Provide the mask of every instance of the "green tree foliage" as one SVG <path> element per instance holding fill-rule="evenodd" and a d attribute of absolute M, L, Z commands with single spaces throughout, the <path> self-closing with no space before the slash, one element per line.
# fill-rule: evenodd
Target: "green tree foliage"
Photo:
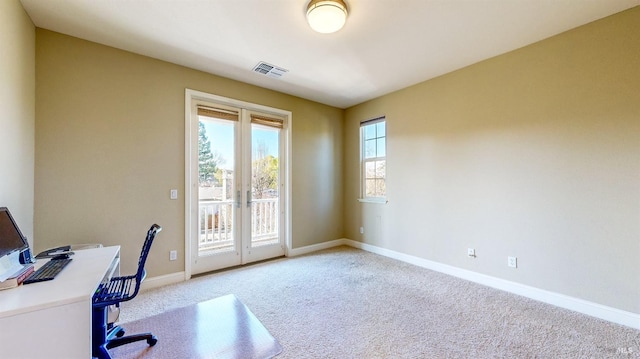
<path fill-rule="evenodd" d="M 265 197 L 269 190 L 278 191 L 278 159 L 271 155 L 265 155 L 268 151 L 266 145 L 262 144 L 259 144 L 256 153 L 255 159 L 252 164 L 252 172 L 253 194 L 254 198 L 260 199 Z"/>
<path fill-rule="evenodd" d="M 199 183 L 201 184 L 210 183 L 215 181 L 215 175 L 218 169 L 215 156 L 211 149 L 211 144 L 207 136 L 203 121 L 199 123 Z"/>

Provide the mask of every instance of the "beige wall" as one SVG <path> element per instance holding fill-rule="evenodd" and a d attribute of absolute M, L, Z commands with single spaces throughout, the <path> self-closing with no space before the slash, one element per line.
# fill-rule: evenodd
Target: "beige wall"
<path fill-rule="evenodd" d="M 40 29 L 36 33 L 37 98 L 35 160 L 35 249 L 66 243 L 95 242 L 123 245 L 123 272 L 133 271 L 143 234 L 153 221 L 165 227 L 151 253 L 148 267 L 151 277 L 184 270 L 184 261 L 168 262 L 169 249 L 183 250 L 184 202 L 168 200 L 169 188 L 184 189 L 184 88 L 188 88 L 293 111 L 293 248 L 344 237 L 640 314 L 640 185 L 640 88 L 640 11 L 639 7 L 527 47 L 348 109 L 343 127 L 341 110 Z M 30 202 L 21 200 L 32 195 L 33 137 L 33 63 L 33 27 L 17 2 L 0 2 L 1 47 L 22 55 L 1 60 L 2 78 L 0 144 L 12 143 L 13 157 L 0 157 L 0 165 L 19 171 L 21 180 L 0 179 L 0 200 L 18 208 L 19 219 L 30 223 Z M 381 115 L 388 116 L 388 205 L 358 204 L 358 122 Z M 518 256 L 518 270 L 506 266 L 507 255 Z M 477 249 L 477 259 L 466 258 L 468 246 Z M 361 224 L 366 234 L 357 233 Z"/>
<path fill-rule="evenodd" d="M 0 2 L 0 83 L 0 207 L 8 207 L 24 235 L 33 243 L 34 173 L 35 99 L 35 28 L 18 0 L 5 0 Z"/>
<path fill-rule="evenodd" d="M 640 313 L 640 129 L 640 6 L 532 45 L 348 109 L 345 122 L 345 237 L 434 261 L 578 298 L 635 313 Z M 388 141 L 388 205 L 357 203 L 359 175 L 358 122 L 381 115 L 387 115 Z M 507 256 L 517 256 L 519 269 L 507 268 Z M 469 247 L 476 249 L 477 259 L 469 259 L 465 253 Z M 363 236 L 357 230 L 362 224 L 366 228 Z"/>
<path fill-rule="evenodd" d="M 122 244 L 123 273 L 134 271 L 144 235 L 151 224 L 156 222 L 164 227 L 152 249 L 147 266 L 150 277 L 184 271 L 184 112 L 185 88 L 292 111 L 293 202 L 292 239 L 294 248 L 341 238 L 343 234 L 343 214 L 341 210 L 342 180 L 342 110 L 82 40 L 38 28 L 36 35 L 37 101 L 36 105 L 35 246 L 37 250 L 65 243 L 99 242 L 107 245 Z M 172 187 L 180 189 L 180 200 L 169 200 L 169 191 Z M 169 262 L 168 252 L 178 249 L 179 261 Z"/>

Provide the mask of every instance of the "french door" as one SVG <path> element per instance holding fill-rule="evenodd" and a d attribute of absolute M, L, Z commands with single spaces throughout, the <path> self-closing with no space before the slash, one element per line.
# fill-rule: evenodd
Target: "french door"
<path fill-rule="evenodd" d="M 206 99 L 192 98 L 190 111 L 191 151 L 191 198 L 188 219 L 191 230 L 189 236 L 191 266 L 190 275 L 285 255 L 286 203 L 287 190 L 286 183 L 285 128 L 287 120 L 286 113 L 270 112 L 262 108 L 254 109 L 235 102 L 219 102 Z"/>

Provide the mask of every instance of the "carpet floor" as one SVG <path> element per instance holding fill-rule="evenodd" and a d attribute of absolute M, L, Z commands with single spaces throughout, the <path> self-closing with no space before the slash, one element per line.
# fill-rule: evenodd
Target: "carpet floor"
<path fill-rule="evenodd" d="M 556 358 L 640 358 L 640 331 L 494 289 L 367 252 L 347 247 L 338 247 L 292 258 L 282 258 L 196 277 L 186 282 L 145 291 L 132 301 L 123 303 L 119 322 L 126 328 L 126 323 L 229 294 L 233 294 L 248 307 L 284 348 L 276 358 Z M 161 340 L 173 326 L 171 322 L 159 326 L 150 322 L 149 329 Z M 189 348 L 177 348 L 169 358 L 188 358 Z"/>

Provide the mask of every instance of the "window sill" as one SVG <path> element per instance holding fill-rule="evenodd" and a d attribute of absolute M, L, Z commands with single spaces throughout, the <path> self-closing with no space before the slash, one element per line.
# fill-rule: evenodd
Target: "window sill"
<path fill-rule="evenodd" d="M 361 203 L 369 203 L 380 204 L 384 204 L 388 203 L 388 200 L 385 198 L 358 198 L 358 201 Z"/>

